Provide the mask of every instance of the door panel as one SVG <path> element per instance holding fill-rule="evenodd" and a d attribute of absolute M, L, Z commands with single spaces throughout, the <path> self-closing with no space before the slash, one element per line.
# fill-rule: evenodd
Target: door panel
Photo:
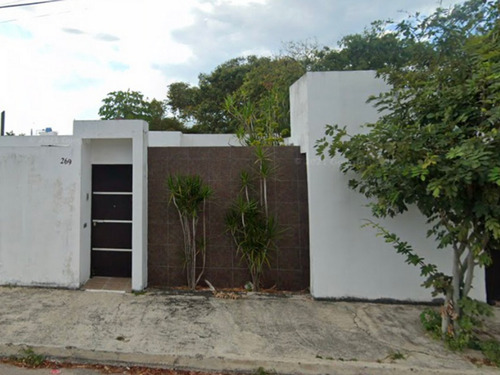
<path fill-rule="evenodd" d="M 93 266 L 93 271 L 96 276 L 123 277 L 131 277 L 131 259 L 132 253 L 130 252 L 92 251 L 91 262 Z"/>
<path fill-rule="evenodd" d="M 492 304 L 500 300 L 500 251 L 496 250 L 492 250 L 490 253 L 492 260 L 492 264 L 485 269 L 487 299 L 487 301 Z"/>
<path fill-rule="evenodd" d="M 132 264 L 132 165 L 92 165 L 92 203 L 91 258 L 91 276 L 131 277 Z"/>
<path fill-rule="evenodd" d="M 132 165 L 93 165 L 92 170 L 92 184 L 94 192 L 132 192 Z"/>
<path fill-rule="evenodd" d="M 132 194 L 122 195 L 111 195 L 93 194 L 92 205 L 92 213 L 93 217 L 103 220 L 131 220 L 132 216 Z"/>
<path fill-rule="evenodd" d="M 128 249 L 132 249 L 132 227 L 131 223 L 117 223 L 101 222 L 93 219 L 92 238 L 92 248 Z"/>

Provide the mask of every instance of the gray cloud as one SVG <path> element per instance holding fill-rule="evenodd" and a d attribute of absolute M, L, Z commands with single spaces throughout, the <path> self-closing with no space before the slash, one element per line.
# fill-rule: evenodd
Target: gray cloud
<path fill-rule="evenodd" d="M 66 32 L 66 33 L 78 35 L 85 34 L 85 32 L 79 29 L 71 28 L 62 28 L 62 31 Z"/>
<path fill-rule="evenodd" d="M 437 0 L 401 0 L 397 1 L 377 0 L 307 0 L 271 0 L 264 4 L 251 4 L 247 6 L 220 4 L 214 7 L 212 12 L 203 11 L 198 9 L 193 13 L 195 21 L 191 26 L 174 31 L 172 35 L 176 41 L 191 47 L 195 57 L 182 67 L 171 65 L 160 68 L 166 73 L 179 73 L 193 69 L 201 73 L 209 72 L 228 59 L 240 56 L 246 51 L 272 51 L 277 54 L 283 48 L 283 44 L 292 41 L 317 40 L 319 45 L 336 46 L 338 41 L 345 35 L 361 32 L 375 20 L 392 18 L 397 20 L 406 16 L 401 9 L 413 14 L 415 11 L 433 9 L 439 5 Z M 186 81 L 196 82 L 196 77 L 185 77 Z M 456 4 L 458 0 L 447 0 Z"/>
<path fill-rule="evenodd" d="M 110 42 L 119 41 L 120 39 L 120 38 L 114 35 L 104 33 L 100 33 L 96 35 L 95 34 L 95 39 L 102 40 L 100 41 Z"/>

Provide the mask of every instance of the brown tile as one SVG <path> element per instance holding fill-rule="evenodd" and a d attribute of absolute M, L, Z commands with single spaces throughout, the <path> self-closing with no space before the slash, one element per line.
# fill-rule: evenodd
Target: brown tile
<path fill-rule="evenodd" d="M 276 200 L 281 203 L 282 202 L 296 202 L 298 198 L 298 186 L 296 181 L 290 180 L 283 180 L 276 183 Z"/>
<path fill-rule="evenodd" d="M 227 160 L 231 158 L 231 151 L 229 147 L 210 147 L 209 150 L 209 159 L 216 162 L 216 161 L 223 160 Z"/>
<path fill-rule="evenodd" d="M 166 246 L 156 245 L 148 245 L 148 267 L 151 266 L 157 265 L 158 266 L 167 266 L 166 251 Z"/>
<path fill-rule="evenodd" d="M 166 238 L 165 243 L 171 248 L 176 248 L 183 249 L 184 243 L 184 236 L 179 223 L 179 228 L 175 225 L 170 225 L 168 226 L 168 230 L 166 232 Z"/>
<path fill-rule="evenodd" d="M 278 259 L 278 267 L 276 267 L 280 270 L 296 270 L 302 268 L 301 262 L 302 260 L 300 254 L 300 248 L 294 247 L 289 248 L 280 248 Z"/>
<path fill-rule="evenodd" d="M 297 181 L 297 198 L 299 201 L 304 203 L 307 204 L 308 200 L 308 192 L 307 181 L 303 180 L 305 181 Z"/>
<path fill-rule="evenodd" d="M 232 286 L 236 288 L 243 287 L 244 287 L 245 283 L 251 280 L 251 278 L 250 274 L 248 270 L 244 268 L 233 268 L 232 275 Z"/>
<path fill-rule="evenodd" d="M 131 291 L 131 278 L 123 278 L 101 277 L 92 277 L 83 287 L 83 289 L 88 290 L 118 291 L 129 292 Z"/>
<path fill-rule="evenodd" d="M 300 162 L 297 169 L 297 177 L 298 181 L 303 182 L 307 182 L 307 163 L 304 155 L 303 159 Z M 298 159 L 296 159 L 296 163 L 298 163 Z"/>
<path fill-rule="evenodd" d="M 186 286 L 187 285 L 186 276 L 186 270 L 182 267 L 168 267 L 167 270 L 167 286 L 172 287 Z"/>
<path fill-rule="evenodd" d="M 230 147 L 231 155 L 231 159 L 235 160 L 237 159 L 250 160 L 254 158 L 254 151 L 252 148 L 248 147 Z"/>
<path fill-rule="evenodd" d="M 164 255 L 166 259 L 166 262 L 169 267 L 183 267 L 185 262 L 184 248 L 181 246 L 168 246 L 168 244 L 165 248 L 165 252 Z"/>
<path fill-rule="evenodd" d="M 240 189 L 239 173 L 244 169 L 253 169 L 255 160 L 254 150 L 250 148 L 215 147 L 211 148 L 154 148 L 150 154 L 149 215 L 149 242 L 150 250 L 149 262 L 149 278 L 153 281 L 171 286 L 181 286 L 186 284 L 182 253 L 183 241 L 178 215 L 173 206 L 162 208 L 158 202 L 164 202 L 169 198 L 164 186 L 164 181 L 168 173 L 198 173 L 209 180 L 211 186 L 214 190 L 214 194 L 207 207 L 207 230 L 208 234 L 207 263 L 207 274 L 219 279 L 222 285 L 241 286 L 251 278 L 245 264 L 236 253 L 230 237 L 225 231 L 224 218 L 230 205 L 236 198 Z M 277 175 L 268 181 L 268 193 L 270 208 L 280 216 L 280 221 L 292 225 L 294 230 L 300 234 L 286 233 L 279 243 L 284 249 L 300 247 L 299 257 L 305 264 L 300 265 L 307 273 L 309 266 L 307 215 L 307 203 L 298 203 L 297 199 L 307 202 L 307 186 L 296 182 L 305 171 L 305 159 L 297 147 L 267 149 L 272 160 L 283 167 L 277 171 Z M 296 261 L 295 256 L 282 259 L 278 257 L 273 262 L 273 267 L 291 267 Z M 271 274 L 266 280 L 273 285 L 277 283 L 278 274 L 270 270 Z"/>
<path fill-rule="evenodd" d="M 308 274 L 303 271 L 278 271 L 278 288 L 282 290 L 298 291 L 303 290 L 309 287 L 309 281 Z"/>
<path fill-rule="evenodd" d="M 207 269 L 212 268 L 232 268 L 233 264 L 232 260 L 233 256 L 233 250 L 227 247 L 216 247 L 211 251 L 207 251 L 207 261 L 206 265 Z"/>
<path fill-rule="evenodd" d="M 168 267 L 156 266 L 150 266 L 152 267 L 148 267 L 148 285 L 152 287 L 164 287 L 168 285 L 167 271 Z"/>
<path fill-rule="evenodd" d="M 167 243 L 168 239 L 167 223 L 159 221 L 161 222 L 148 222 L 148 243 L 152 245 L 163 245 Z"/>
<path fill-rule="evenodd" d="M 189 165 L 189 170 L 191 175 L 196 175 L 200 177 L 204 183 L 210 186 L 212 177 L 213 165 L 215 163 L 205 159 L 191 159 Z"/>
<path fill-rule="evenodd" d="M 83 289 L 101 289 L 103 288 L 106 281 L 104 277 L 93 277 L 87 281 L 83 287 Z"/>
<path fill-rule="evenodd" d="M 298 176 L 298 169 L 294 159 L 292 158 L 288 160 L 278 160 L 276 164 L 275 171 L 275 176 L 278 181 L 283 180 L 292 180 L 296 181 Z"/>
<path fill-rule="evenodd" d="M 167 200 L 161 201 L 154 200 L 150 200 L 148 206 L 148 222 L 158 222 L 160 223 L 167 222 L 168 214 L 167 215 L 168 205 Z"/>
<path fill-rule="evenodd" d="M 299 225 L 300 221 L 299 203 L 296 201 L 292 202 L 281 202 L 277 204 L 277 218 L 280 225 L 288 226 L 292 224 Z"/>
<path fill-rule="evenodd" d="M 300 248 L 309 252 L 309 230 L 308 223 L 301 223 L 299 227 L 299 244 Z"/>
<path fill-rule="evenodd" d="M 226 288 L 233 287 L 233 283 L 231 269 L 226 269 L 222 268 L 218 269 L 212 268 L 206 270 L 201 280 L 207 280 L 216 288 Z M 206 286 L 204 282 L 200 282 L 200 285 Z"/>
<path fill-rule="evenodd" d="M 298 225 L 284 225 L 283 228 L 283 232 L 277 242 L 279 248 L 282 247 L 296 247 L 300 243 L 300 239 L 299 230 L 300 226 Z"/>
<path fill-rule="evenodd" d="M 261 278 L 261 287 L 265 289 L 275 288 L 279 287 L 278 283 L 278 279 L 277 274 L 278 276 L 278 271 L 275 269 L 265 269 Z"/>

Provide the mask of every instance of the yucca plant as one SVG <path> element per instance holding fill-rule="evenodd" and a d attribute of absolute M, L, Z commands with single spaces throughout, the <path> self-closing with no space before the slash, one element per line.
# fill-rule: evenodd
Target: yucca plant
<path fill-rule="evenodd" d="M 252 279 L 252 291 L 258 291 L 260 287 L 260 282 L 265 266 L 269 267 L 272 254 L 277 250 L 276 241 L 281 232 L 275 217 L 269 213 L 267 194 L 267 180 L 271 171 L 270 161 L 268 155 L 262 147 L 257 147 L 255 151 L 256 159 L 256 181 L 252 180 L 251 174 L 243 170 L 240 175 L 241 185 L 240 193 L 229 209 L 225 219 L 226 228 L 231 235 L 241 259 L 247 263 Z M 253 189 L 253 181 L 258 185 L 258 189 Z M 252 196 L 257 194 L 258 198 Z"/>
<path fill-rule="evenodd" d="M 253 291 L 258 291 L 260 286 L 260 280 L 265 266 L 270 266 L 270 261 L 271 253 L 277 249 L 275 241 L 279 233 L 277 222 L 273 216 L 266 217 L 257 200 L 252 200 L 247 201 L 240 195 L 237 200 L 230 209 L 226 217 L 226 226 L 232 237 L 236 246 L 237 251 L 246 262 L 250 272 L 252 280 L 252 287 Z"/>
<path fill-rule="evenodd" d="M 205 213 L 206 202 L 213 192 L 211 188 L 203 182 L 199 175 L 168 175 L 167 184 L 170 196 L 169 203 L 173 203 L 178 213 L 183 235 L 186 272 L 188 286 L 191 290 L 195 289 L 203 274 L 206 262 L 206 226 Z M 202 218 L 202 236 L 201 241 L 197 239 L 197 230 L 200 213 Z M 198 255 L 201 255 L 201 271 L 196 275 L 197 261 Z"/>

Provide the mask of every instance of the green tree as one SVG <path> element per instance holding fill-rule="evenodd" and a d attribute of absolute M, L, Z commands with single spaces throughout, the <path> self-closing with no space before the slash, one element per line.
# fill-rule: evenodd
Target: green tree
<path fill-rule="evenodd" d="M 398 251 L 407 256 L 407 262 L 419 266 L 422 274 L 428 278 L 423 285 L 434 288 L 434 294 L 443 294 L 445 300 L 442 316 L 442 336 L 463 342 L 468 342 L 477 315 L 486 311 L 485 306 L 469 298 L 475 266 L 489 263 L 488 242 L 500 239 L 500 86 L 500 43 L 499 6 L 497 1 L 470 0 L 449 10 L 439 9 L 429 17 L 414 16 L 398 24 L 394 34 L 403 45 L 411 46 L 410 58 L 404 66 L 389 66 L 380 71 L 381 75 L 393 88 L 373 99 L 383 114 L 376 123 L 366 125 L 366 134 L 348 135 L 345 128 L 328 125 L 325 139 L 317 141 L 318 154 L 341 155 L 346 159 L 341 168 L 344 173 L 355 172 L 355 177 L 349 181 L 349 186 L 372 199 L 371 207 L 375 217 L 390 217 L 405 212 L 410 205 L 415 205 L 428 220 L 431 228 L 427 234 L 435 238 L 439 249 L 450 249 L 453 255 L 452 274 L 447 276 L 413 252 L 411 246 L 377 224 L 373 224 Z"/>
<path fill-rule="evenodd" d="M 148 101 L 141 92 L 126 90 L 128 91 L 117 91 L 108 93 L 107 97 L 102 100 L 103 104 L 99 110 L 98 114 L 103 120 L 120 119 L 140 119 L 149 123 L 149 130 L 158 131 L 164 131 L 168 130 L 177 131 L 186 131 L 186 129 L 181 121 L 175 118 L 165 117 L 165 112 L 164 103 L 154 99 Z"/>
<path fill-rule="evenodd" d="M 98 112 L 99 116 L 104 120 L 119 119 L 141 119 L 146 121 L 150 120 L 152 116 L 150 105 L 141 92 L 126 90 L 128 91 L 116 91 L 108 93 L 106 98 L 101 101 L 103 103 Z"/>
<path fill-rule="evenodd" d="M 200 74 L 199 79 L 198 86 L 192 86 L 183 82 L 176 82 L 169 85 L 168 90 L 166 103 L 172 113 L 179 119 L 192 122 L 193 126 L 193 131 L 207 133 L 230 133 L 235 131 L 234 123 L 224 110 L 224 101 L 226 97 L 236 91 L 243 83 L 245 75 L 250 69 L 257 59 L 254 55 L 245 58 L 241 57 L 232 59 L 218 66 L 210 74 Z"/>
<path fill-rule="evenodd" d="M 241 124 L 227 111 L 225 103 L 227 97 L 232 96 L 238 107 L 243 106 L 250 102 L 257 107 L 269 105 L 272 100 L 279 130 L 289 129 L 289 109 L 288 92 L 289 86 L 305 72 L 299 63 L 288 57 L 271 58 L 265 57 L 248 56 L 232 59 L 218 66 L 210 74 L 200 74 L 198 86 L 192 86 L 183 82 L 176 82 L 169 85 L 166 104 L 177 119 L 191 122 L 193 131 L 208 133 L 235 133 Z"/>
<path fill-rule="evenodd" d="M 176 82 L 168 85 L 168 90 L 166 103 L 169 107 L 171 111 L 177 119 L 181 119 L 185 121 L 192 122 L 195 120 L 195 110 L 198 99 L 199 91 L 199 87 L 192 87 L 188 84 L 184 82 Z"/>
<path fill-rule="evenodd" d="M 387 28 L 388 22 L 377 21 L 372 23 L 371 27 L 365 30 L 360 34 L 352 34 L 344 37 L 338 42 L 339 49 L 333 49 L 327 46 L 317 50 L 313 57 L 308 59 L 308 69 L 312 71 L 333 71 L 356 70 L 371 70 L 394 66 L 403 66 L 410 60 L 411 50 L 414 41 L 410 40 L 402 40 L 396 33 L 387 32 Z"/>
<path fill-rule="evenodd" d="M 289 86 L 305 72 L 300 63 L 288 57 L 282 58 L 262 58 L 246 75 L 242 86 L 232 94 L 227 96 L 225 103 L 225 110 L 235 119 L 236 133 L 243 145 L 277 145 L 282 144 L 284 136 L 289 134 L 289 126 L 290 111 L 288 90 Z"/>
<path fill-rule="evenodd" d="M 301 64 L 306 71 L 334 71 L 357 70 L 375 70 L 390 66 L 403 66 L 409 61 L 411 53 L 411 41 L 401 39 L 394 33 L 388 32 L 387 27 L 391 25 L 390 21 L 374 21 L 369 28 L 365 28 L 362 33 L 350 34 L 345 36 L 337 43 L 337 47 L 326 46 L 320 47 L 315 40 L 295 41 L 285 43 L 283 54 Z"/>

